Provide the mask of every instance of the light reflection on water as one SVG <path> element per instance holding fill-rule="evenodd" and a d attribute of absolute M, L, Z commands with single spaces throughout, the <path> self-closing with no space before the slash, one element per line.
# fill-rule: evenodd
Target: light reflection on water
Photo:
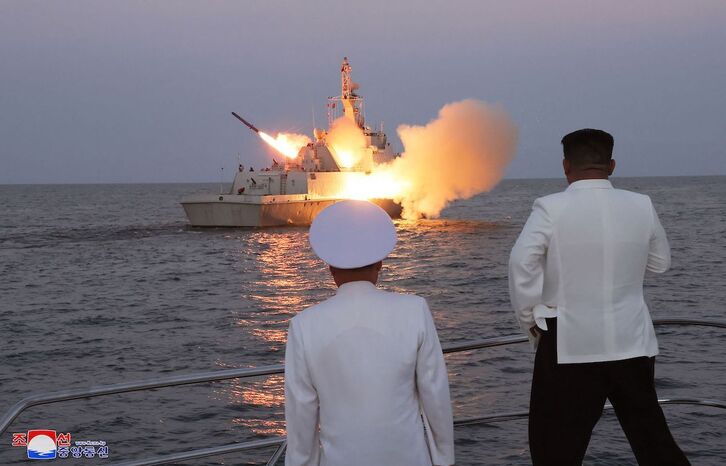
<path fill-rule="evenodd" d="M 235 413 L 230 421 L 233 425 L 238 426 L 250 431 L 258 436 L 274 436 L 285 435 L 284 410 L 284 379 L 282 375 L 274 375 L 263 378 L 247 379 L 233 379 L 222 384 L 215 384 L 211 398 L 215 400 L 220 400 L 233 407 Z"/>
<path fill-rule="evenodd" d="M 263 380 L 243 382 L 238 381 L 227 389 L 227 395 L 232 403 L 260 409 L 265 412 L 265 417 L 250 416 L 244 411 L 232 419 L 233 424 L 247 428 L 256 434 L 262 436 L 285 435 L 284 408 L 284 388 L 282 376 L 271 376 Z"/>
<path fill-rule="evenodd" d="M 288 229 L 255 231 L 248 235 L 231 236 L 226 239 L 238 242 L 240 256 L 245 257 L 247 266 L 240 273 L 241 301 L 249 304 L 236 320 L 236 326 L 242 334 L 239 339 L 246 341 L 257 340 L 259 346 L 282 351 L 286 342 L 288 321 L 296 313 L 334 293 L 334 286 L 326 266 L 311 253 L 307 239 L 307 229 Z M 425 220 L 421 221 L 396 221 L 400 239 L 397 249 L 386 262 L 381 277 L 381 286 L 392 291 L 412 292 L 405 282 L 419 279 L 426 267 L 426 261 L 440 261 L 442 257 L 451 256 L 456 248 L 462 245 L 457 242 L 439 241 L 442 229 L 454 235 L 470 235 L 496 226 L 490 223 L 446 220 Z M 275 376 L 263 379 L 235 380 L 215 388 L 215 396 L 225 398 L 234 406 L 241 406 L 243 411 L 230 422 L 261 436 L 284 435 L 284 390 L 282 377 Z M 440 244 L 435 252 L 422 250 L 414 244 L 422 241 L 433 241 Z M 442 314 L 437 320 L 446 327 L 453 326 L 454 322 L 450 314 Z M 233 363 L 218 363 L 224 367 L 232 367 Z M 425 258 L 423 264 L 414 258 Z M 255 415 L 265 411 L 265 416 Z"/>
<path fill-rule="evenodd" d="M 248 261 L 240 276 L 241 301 L 249 304 L 235 321 L 244 341 L 257 340 L 259 345 L 280 352 L 284 350 L 289 319 L 305 308 L 326 298 L 334 293 L 335 288 L 326 266 L 309 249 L 306 229 L 292 228 L 254 231 L 247 235 L 227 238 L 239 242 L 239 254 Z M 396 250 L 385 262 L 379 285 L 387 290 L 408 293 L 413 292 L 412 283 L 419 284 L 440 267 L 447 269 L 463 267 L 460 251 L 473 249 L 466 243 L 480 240 L 483 232 L 494 231 L 501 226 L 490 222 L 441 219 L 443 220 L 396 221 L 399 240 Z M 283 377 L 276 376 L 260 380 L 237 380 L 217 388 L 216 394 L 227 399 L 235 406 L 243 406 L 244 413 L 234 417 L 232 423 L 261 436 L 284 435 L 284 396 Z M 458 316 L 462 309 L 439 312 L 434 309 L 439 329 L 454 328 L 462 323 Z M 458 371 L 452 371 L 452 378 L 469 377 L 466 365 L 474 354 L 455 355 Z M 472 394 L 471 399 L 480 400 L 479 396 Z M 224 368 L 234 364 L 220 363 Z M 478 376 L 487 372 L 479 369 Z M 440 286 L 447 287 L 444 279 Z"/>
<path fill-rule="evenodd" d="M 248 303 L 249 310 L 237 319 L 238 326 L 246 335 L 276 349 L 283 348 L 286 341 L 286 323 L 291 317 L 309 304 L 305 294 L 317 287 L 317 273 L 309 273 L 311 269 L 320 268 L 308 250 L 306 229 L 293 228 L 270 231 L 266 230 L 256 231 L 241 240 L 240 255 L 247 256 L 252 252 L 255 260 L 248 269 L 243 271 L 240 287 L 242 291 L 241 301 Z"/>
<path fill-rule="evenodd" d="M 287 331 L 283 329 L 277 329 L 257 328 L 252 331 L 252 335 L 259 337 L 263 340 L 269 343 L 276 344 L 285 344 L 286 342 Z"/>

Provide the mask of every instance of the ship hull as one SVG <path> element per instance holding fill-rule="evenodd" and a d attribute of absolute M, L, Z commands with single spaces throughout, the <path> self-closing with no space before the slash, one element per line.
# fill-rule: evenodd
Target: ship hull
<path fill-rule="evenodd" d="M 191 225 L 195 227 L 268 227 L 292 225 L 301 226 L 309 225 L 318 213 L 326 207 L 342 200 L 333 198 L 319 199 L 310 199 L 302 195 L 256 196 L 248 195 L 233 195 L 229 194 L 217 195 L 208 194 L 191 196 L 181 202 Z M 401 214 L 401 206 L 390 199 L 376 199 L 371 201 L 382 207 L 393 218 L 399 218 Z"/>

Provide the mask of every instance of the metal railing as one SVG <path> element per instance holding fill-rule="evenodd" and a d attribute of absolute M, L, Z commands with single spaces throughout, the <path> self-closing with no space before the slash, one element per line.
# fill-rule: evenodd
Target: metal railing
<path fill-rule="evenodd" d="M 84 389 L 64 390 L 33 395 L 20 400 L 7 411 L 0 420 L 0 435 L 4 434 L 13 421 L 24 411 L 35 406 L 130 392 L 243 378 L 247 378 L 284 373 L 284 365 L 271 365 L 257 368 L 232 369 L 158 378 L 149 380 L 91 387 Z M 182 452 L 146 459 L 116 463 L 111 466 L 143 466 L 164 464 L 261 448 L 276 446 L 275 452 L 267 464 L 274 465 L 284 452 L 286 444 L 284 437 L 271 438 Z M 525 336 L 512 335 L 499 337 L 450 343 L 443 348 L 444 353 L 456 353 L 478 349 L 509 345 L 529 341 Z M 655 319 L 654 326 L 700 326 L 726 329 L 726 322 L 688 319 Z M 461 419 L 455 421 L 455 425 L 469 425 L 487 422 L 497 422 L 527 417 L 527 412 L 516 412 Z M 661 399 L 660 404 L 688 404 L 726 409 L 726 404 L 720 401 L 685 399 Z"/>

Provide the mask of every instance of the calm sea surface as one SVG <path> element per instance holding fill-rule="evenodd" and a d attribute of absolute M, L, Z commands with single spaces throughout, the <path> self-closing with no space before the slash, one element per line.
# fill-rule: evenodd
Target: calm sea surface
<path fill-rule="evenodd" d="M 65 388 L 78 388 L 177 374 L 280 363 L 283 359 L 287 325 L 291 316 L 335 292 L 325 267 L 310 251 L 305 228 L 243 229 L 190 229 L 178 200 L 187 193 L 217 190 L 217 185 L 133 185 L 0 186 L 0 412 L 27 395 Z M 429 300 L 443 342 L 515 334 L 518 330 L 507 299 L 507 256 L 535 198 L 565 188 L 562 180 L 509 180 L 490 193 L 453 204 L 438 220 L 396 223 L 401 241 L 385 266 L 381 285 L 388 290 L 421 294 Z M 164 389 L 36 407 L 21 415 L 0 439 L 0 464 L 24 464 L 25 448 L 11 448 L 11 433 L 40 428 L 72 433 L 75 439 L 107 441 L 110 459 L 64 459 L 62 464 L 101 464 L 284 434 L 282 378 L 271 377 Z M 725 320 L 726 286 L 726 177 L 614 179 L 616 186 L 651 194 L 671 242 L 674 266 L 667 274 L 647 276 L 647 294 L 654 318 L 679 317 Z M 524 410 L 527 406 L 533 357 L 526 344 L 447 355 L 456 418 Z M 726 332 L 714 328 L 659 328 L 660 354 L 656 370 L 660 396 L 726 400 Z M 458 465 L 529 465 L 525 420 L 456 428 Z M 695 465 L 726 464 L 726 413 L 712 408 L 669 406 L 664 408 L 674 434 Z M 635 465 L 633 456 L 613 414 L 607 412 L 596 427 L 585 464 L 589 465 Z M 272 452 L 265 450 L 243 455 L 229 455 L 186 464 L 263 464 Z"/>

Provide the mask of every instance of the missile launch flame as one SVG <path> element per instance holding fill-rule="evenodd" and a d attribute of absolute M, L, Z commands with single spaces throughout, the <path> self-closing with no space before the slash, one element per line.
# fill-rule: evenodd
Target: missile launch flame
<path fill-rule="evenodd" d="M 296 158 L 300 149 L 311 142 L 310 138 L 304 135 L 292 133 L 279 133 L 274 137 L 260 130 L 235 112 L 231 112 L 232 115 L 251 130 L 260 136 L 266 143 L 285 156 L 292 159 Z"/>
<path fill-rule="evenodd" d="M 335 159 L 338 166 L 344 169 L 348 169 L 354 167 L 363 158 L 366 145 L 366 139 L 364 133 L 353 120 L 345 117 L 340 117 L 334 121 L 326 137 L 326 141 L 332 150 Z"/>
<path fill-rule="evenodd" d="M 292 133 L 279 133 L 274 137 L 260 130 L 258 134 L 267 144 L 286 157 L 292 159 L 296 158 L 301 148 L 305 146 L 311 142 L 311 139 L 304 135 Z"/>

